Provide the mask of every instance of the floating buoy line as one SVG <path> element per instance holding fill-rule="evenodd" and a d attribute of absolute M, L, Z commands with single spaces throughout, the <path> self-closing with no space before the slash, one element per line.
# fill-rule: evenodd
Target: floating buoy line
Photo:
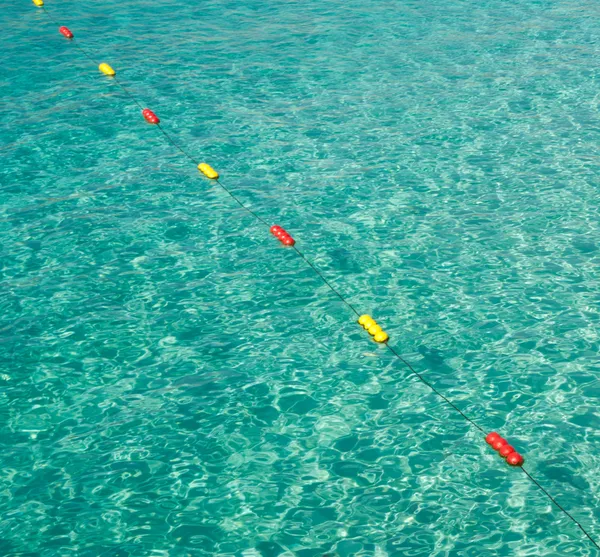
<path fill-rule="evenodd" d="M 271 225 L 243 202 L 219 180 L 219 173 L 208 164 L 197 160 L 182 148 L 160 124 L 160 119 L 151 109 L 143 107 L 134 95 L 118 80 L 116 71 L 106 62 L 101 62 L 98 66 L 99 71 L 112 79 L 141 110 L 144 118 L 149 124 L 156 125 L 167 141 L 189 159 L 206 178 L 216 183 L 224 191 L 244 210 L 251 215 L 259 222 L 269 228 L 270 233 L 278 239 L 282 245 L 290 248 L 320 277 L 323 282 L 348 308 L 357 318 L 357 323 L 365 329 L 375 342 L 382 344 L 416 377 L 447 404 L 463 417 L 467 422 L 485 436 L 485 440 L 510 466 L 520 468 L 529 480 L 566 516 L 572 521 L 599 551 L 600 546 L 588 532 L 524 467 L 524 458 L 510 443 L 496 432 L 485 434 L 485 430 L 428 381 L 389 343 L 389 336 L 377 322 L 370 315 L 360 314 L 346 298 L 334 287 L 318 269 L 296 246 L 296 240 L 280 225 Z M 87 50 L 81 47 L 76 40 L 73 32 L 65 26 L 58 26 L 59 33 L 67 39 L 93 63 L 97 63 Z M 46 8 L 43 0 L 32 0 L 33 4 L 41 9 L 55 25 L 59 25 Z"/>

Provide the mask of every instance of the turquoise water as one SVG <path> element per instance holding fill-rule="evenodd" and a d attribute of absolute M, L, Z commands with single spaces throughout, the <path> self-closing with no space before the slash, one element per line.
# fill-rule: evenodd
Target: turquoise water
<path fill-rule="evenodd" d="M 1 5 L 0 77 L 0 555 L 20 557 L 339 556 L 597 556 L 592 544 L 519 470 L 507 467 L 466 422 L 355 325 L 354 317 L 292 250 L 285 249 L 149 126 L 129 98 L 59 34 L 46 15 L 26 0 Z M 220 170 L 224 183 L 267 220 L 288 228 L 299 247 L 361 312 L 373 314 L 390 334 L 392 344 L 428 379 L 488 430 L 499 429 L 524 454 L 529 471 L 598 539 L 600 535 L 599 226 L 598 189 L 600 6 L 590 0 L 307 2 L 56 1 L 46 1 L 47 10 L 117 74 L 187 150 Z"/>

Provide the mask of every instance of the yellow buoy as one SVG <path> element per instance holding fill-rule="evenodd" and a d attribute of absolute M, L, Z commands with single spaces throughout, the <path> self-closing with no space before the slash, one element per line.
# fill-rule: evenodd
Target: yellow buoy
<path fill-rule="evenodd" d="M 373 337 L 375 341 L 379 343 L 383 343 L 387 341 L 389 339 L 388 334 L 383 331 L 381 331 L 376 333 Z"/>
<path fill-rule="evenodd" d="M 359 324 L 364 326 L 364 323 L 369 320 L 372 320 L 372 318 L 370 315 L 364 314 L 359 317 L 358 322 Z"/>
<path fill-rule="evenodd" d="M 219 176 L 218 172 L 214 170 L 211 166 L 205 163 L 200 163 L 198 166 L 198 170 L 199 170 L 207 177 L 211 179 L 217 179 L 220 177 Z"/>
<path fill-rule="evenodd" d="M 368 328 L 368 333 L 373 336 L 382 331 L 382 328 L 377 324 L 375 324 Z"/>
<path fill-rule="evenodd" d="M 43 0 L 32 0 L 35 6 L 39 7 L 43 7 L 44 3 Z"/>
<path fill-rule="evenodd" d="M 378 324 L 376 322 L 376 321 L 371 318 L 371 319 L 365 321 L 362 326 L 363 326 L 364 329 L 367 330 L 374 325 Z"/>
<path fill-rule="evenodd" d="M 112 67 L 106 63 L 101 63 L 99 66 L 99 70 L 103 73 L 108 76 L 114 76 L 117 74 L 116 73 Z"/>

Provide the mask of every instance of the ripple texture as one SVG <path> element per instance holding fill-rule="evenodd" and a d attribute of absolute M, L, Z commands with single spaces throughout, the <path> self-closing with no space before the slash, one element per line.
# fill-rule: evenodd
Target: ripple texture
<path fill-rule="evenodd" d="M 12 557 L 293 557 L 530 557 L 595 556 L 596 550 L 520 471 L 507 467 L 467 423 L 380 346 L 369 342 L 347 308 L 293 252 L 284 248 L 148 125 L 130 99 L 60 35 L 44 13 L 26 1 L 2 6 L 0 17 L 6 31 L 0 39 L 0 386 L 0 555 Z M 219 170 L 224 183 L 266 220 L 286 227 L 309 258 L 361 312 L 372 314 L 390 335 L 392 343 L 423 376 L 489 431 L 499 429 L 525 455 L 529 471 L 598 539 L 600 535 L 599 291 L 600 287 L 598 57 L 600 53 L 600 7 L 590 0 L 450 0 L 419 2 L 208 0 L 202 3 L 47 0 L 47 10 L 149 107 L 186 150 Z"/>

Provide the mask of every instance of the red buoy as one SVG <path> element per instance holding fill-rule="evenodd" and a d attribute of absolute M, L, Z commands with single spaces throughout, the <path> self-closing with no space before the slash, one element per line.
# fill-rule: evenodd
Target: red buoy
<path fill-rule="evenodd" d="M 507 463 L 512 466 L 520 466 L 524 463 L 524 459 L 520 454 L 516 452 L 513 452 L 507 456 L 506 459 Z"/>
<path fill-rule="evenodd" d="M 500 437 L 500 438 L 495 441 L 492 445 L 492 447 L 495 449 L 493 450 L 499 451 L 503 446 L 508 445 L 508 442 L 504 439 Z"/>
<path fill-rule="evenodd" d="M 485 439 L 488 444 L 493 445 L 493 443 L 499 439 L 501 439 L 501 437 L 498 433 L 494 432 L 492 432 L 488 434 Z"/>
<path fill-rule="evenodd" d="M 512 453 L 515 452 L 515 448 L 508 444 L 503 446 L 498 451 L 501 456 L 505 458 Z"/>
<path fill-rule="evenodd" d="M 153 111 L 147 108 L 142 111 L 142 113 L 145 119 L 148 123 L 155 124 L 159 124 L 160 120 Z"/>
<path fill-rule="evenodd" d="M 281 241 L 282 245 L 291 246 L 295 245 L 295 240 L 281 227 L 277 225 L 270 226 L 270 232 Z"/>
<path fill-rule="evenodd" d="M 61 26 L 59 29 L 59 31 L 62 35 L 68 39 L 72 39 L 74 36 L 72 32 L 65 26 Z"/>

